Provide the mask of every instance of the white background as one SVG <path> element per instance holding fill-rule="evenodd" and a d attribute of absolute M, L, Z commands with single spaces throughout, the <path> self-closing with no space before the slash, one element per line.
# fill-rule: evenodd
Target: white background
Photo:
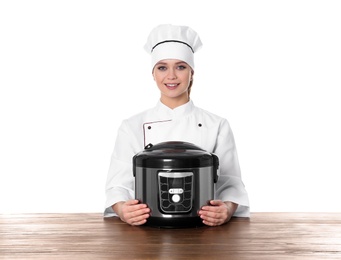
<path fill-rule="evenodd" d="M 102 212 L 104 204 L 104 185 L 117 130 L 123 119 L 155 105 L 160 95 L 151 77 L 150 58 L 142 48 L 151 29 L 161 23 L 189 25 L 199 33 L 205 46 L 196 54 L 196 68 L 192 99 L 196 105 L 228 119 L 234 132 L 244 181 L 250 197 L 251 211 L 341 211 L 341 191 L 339 177 L 341 173 L 341 100 L 340 96 L 341 78 L 341 1 L 289 1 L 194 1 L 183 0 L 161 1 L 136 0 L 114 1 L 0 1 L 0 213 L 33 212 Z"/>

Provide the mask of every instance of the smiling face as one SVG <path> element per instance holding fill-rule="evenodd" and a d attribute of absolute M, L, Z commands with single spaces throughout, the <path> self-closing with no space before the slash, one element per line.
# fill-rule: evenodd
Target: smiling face
<path fill-rule="evenodd" d="M 153 76 L 159 89 L 161 93 L 161 102 L 170 108 L 174 108 L 181 105 L 185 104 L 189 101 L 189 97 L 188 88 L 192 79 L 193 71 L 191 67 L 186 63 L 180 60 L 170 59 L 162 60 L 157 63 L 156 64 L 153 70 Z"/>

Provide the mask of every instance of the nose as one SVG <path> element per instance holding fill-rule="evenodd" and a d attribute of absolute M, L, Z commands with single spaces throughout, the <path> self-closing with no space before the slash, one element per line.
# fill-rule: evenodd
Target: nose
<path fill-rule="evenodd" d="M 167 78 L 170 79 L 176 79 L 177 78 L 175 70 L 171 68 L 171 69 L 168 70 L 168 73 Z"/>

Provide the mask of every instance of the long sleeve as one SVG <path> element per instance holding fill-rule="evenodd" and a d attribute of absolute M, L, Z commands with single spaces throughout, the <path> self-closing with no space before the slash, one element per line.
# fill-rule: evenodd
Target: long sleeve
<path fill-rule="evenodd" d="M 219 176 L 218 181 L 216 185 L 216 198 L 225 201 L 231 201 L 239 205 L 237 210 L 235 216 L 245 217 L 249 217 L 249 202 L 248 195 L 245 188 L 241 178 L 241 173 L 238 158 L 234 137 L 231 129 L 227 121 L 223 120 L 220 126 L 215 148 L 213 152 L 219 157 L 220 166 L 219 167 Z"/>
<path fill-rule="evenodd" d="M 124 121 L 120 127 L 117 136 L 113 153 L 112 152 L 111 160 L 107 177 L 106 186 L 106 195 L 105 210 L 104 217 L 117 216 L 114 212 L 111 207 L 114 204 L 120 201 L 125 201 L 134 198 L 134 180 L 132 170 L 132 158 L 135 153 L 132 143 L 133 139 L 129 129 Z"/>

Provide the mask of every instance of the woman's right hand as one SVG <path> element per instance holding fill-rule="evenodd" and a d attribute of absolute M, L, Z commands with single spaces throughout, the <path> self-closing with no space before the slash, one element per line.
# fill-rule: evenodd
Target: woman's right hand
<path fill-rule="evenodd" d="M 112 207 L 115 212 L 117 213 L 121 220 L 131 225 L 142 225 L 146 223 L 147 219 L 150 215 L 150 210 L 146 204 L 140 204 L 139 201 L 134 199 L 134 200 L 123 201 L 115 203 Z"/>

